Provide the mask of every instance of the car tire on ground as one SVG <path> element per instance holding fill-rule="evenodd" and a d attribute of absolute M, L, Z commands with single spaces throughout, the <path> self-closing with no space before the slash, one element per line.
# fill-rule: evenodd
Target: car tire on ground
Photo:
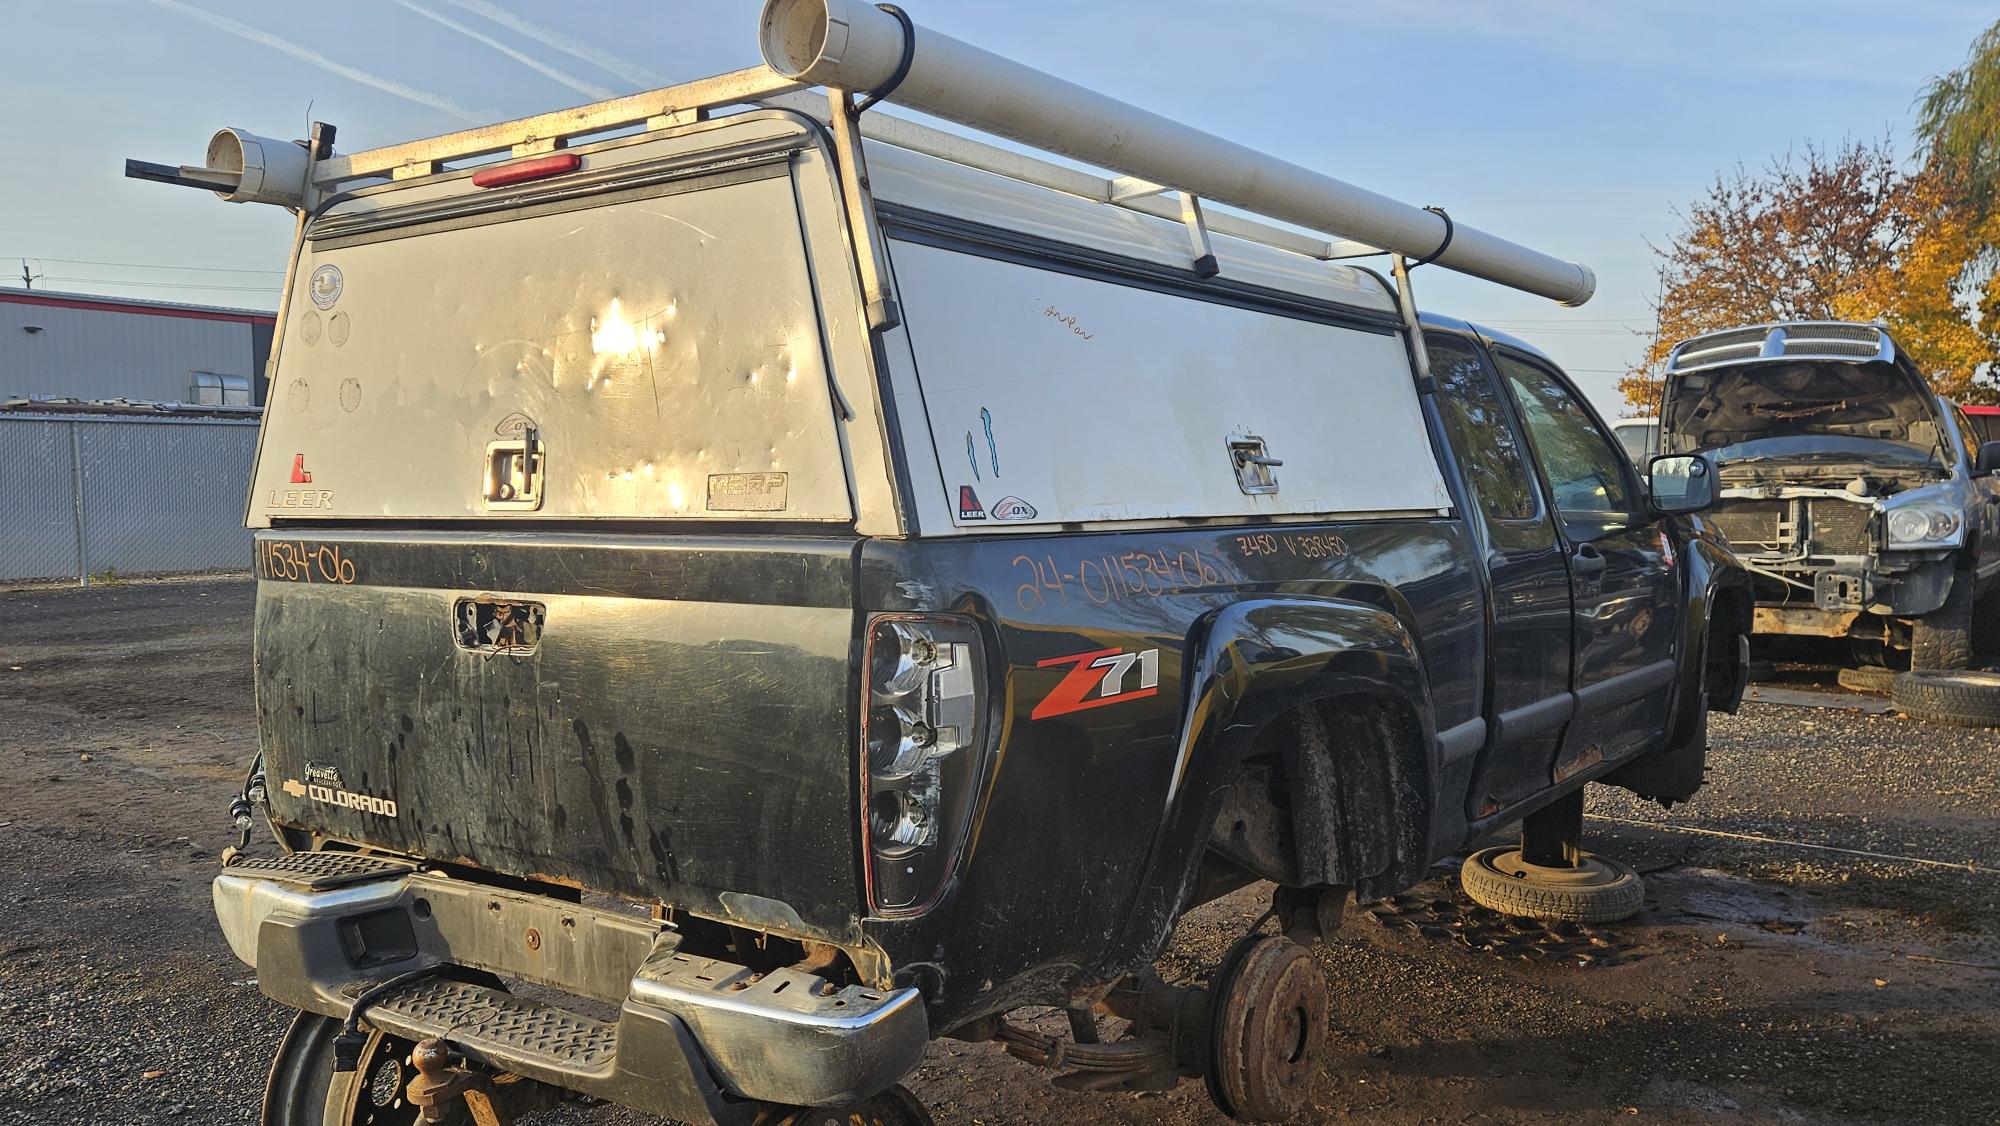
<path fill-rule="evenodd" d="M 1643 907 L 1644 887 L 1638 873 L 1621 861 L 1583 853 L 1574 869 L 1549 868 L 1524 862 L 1517 846 L 1487 848 L 1468 856 L 1460 870 L 1461 887 L 1475 903 L 1506 915 L 1546 920 L 1585 923 L 1608 923 L 1631 917 Z"/>
<path fill-rule="evenodd" d="M 1840 686 L 1854 692 L 1888 695 L 1897 672 L 1889 668 L 1865 665 L 1839 669 L 1836 678 Z"/>
<path fill-rule="evenodd" d="M 1897 707 L 1913 718 L 1967 727 L 2000 727 L 2000 672 L 1973 670 L 1918 670 L 1896 675 L 1891 696 Z"/>
<path fill-rule="evenodd" d="M 1971 578 L 1967 575 L 1955 575 L 1947 598 L 1941 608 L 1912 622 L 1911 669 L 1916 670 L 1947 670 L 1964 668 L 1970 663 L 1974 605 Z"/>

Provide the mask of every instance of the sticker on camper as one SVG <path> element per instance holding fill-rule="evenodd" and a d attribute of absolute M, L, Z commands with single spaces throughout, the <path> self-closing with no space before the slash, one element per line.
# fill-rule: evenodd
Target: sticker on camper
<path fill-rule="evenodd" d="M 991 510 L 992 520 L 1004 522 L 1022 522 L 1034 520 L 1038 513 L 1035 507 L 1018 497 L 1008 496 L 996 503 Z"/>
<path fill-rule="evenodd" d="M 343 290 L 343 278 L 339 267 L 329 264 L 318 267 L 310 276 L 308 289 L 310 297 L 315 306 L 322 310 L 330 309 L 338 302 Z"/>
<path fill-rule="evenodd" d="M 1001 474 L 1000 463 L 994 431 L 992 415 L 987 408 L 982 407 L 980 412 L 993 472 L 997 479 Z"/>
<path fill-rule="evenodd" d="M 781 472 L 751 472 L 743 473 L 709 474 L 708 479 L 707 509 L 711 511 L 782 511 L 787 505 L 788 474 Z"/>
<path fill-rule="evenodd" d="M 988 519 L 988 514 L 979 500 L 973 487 L 969 485 L 961 485 L 959 492 L 959 519 L 963 521 L 984 520 Z"/>

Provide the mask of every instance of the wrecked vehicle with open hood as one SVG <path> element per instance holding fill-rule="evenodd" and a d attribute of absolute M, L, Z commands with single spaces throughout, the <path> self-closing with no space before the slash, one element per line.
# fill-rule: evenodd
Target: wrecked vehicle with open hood
<path fill-rule="evenodd" d="M 1722 530 L 1756 578 L 1756 632 L 1852 639 L 1860 660 L 1934 669 L 1963 668 L 1970 660 L 1975 619 L 2000 614 L 2000 512 L 2000 443 L 1982 445 L 1961 412 L 1937 395 L 1911 360 L 1880 325 L 1838 322 L 1790 322 L 1725 330 L 1684 342 L 1670 354 L 1662 400 L 1662 450 L 1669 453 L 1709 452 L 1720 468 L 1723 501 L 1708 519 Z"/>

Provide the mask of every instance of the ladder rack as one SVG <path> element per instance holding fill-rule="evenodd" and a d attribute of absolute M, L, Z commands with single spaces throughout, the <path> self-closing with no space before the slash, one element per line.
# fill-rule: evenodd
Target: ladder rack
<path fill-rule="evenodd" d="M 337 153 L 313 164 L 312 181 L 322 191 L 336 190 L 358 180 L 436 175 L 448 163 L 499 155 L 525 157 L 563 148 L 576 139 L 638 124 L 654 130 L 703 120 L 726 108 L 784 108 L 827 123 L 833 112 L 829 98 L 805 92 L 803 85 L 760 65 L 700 80 L 567 109 L 348 154 Z M 1175 189 L 1130 177 L 1108 178 L 873 110 L 860 118 L 864 138 L 1018 181 L 1169 220 L 1184 221 L 1183 206 Z M 1328 240 L 1226 211 L 1203 210 L 1208 231 L 1324 261 L 1379 255 L 1383 249 L 1351 240 Z"/>
<path fill-rule="evenodd" d="M 1184 224 L 1198 276 L 1215 272 L 1210 232 L 1325 262 L 1390 253 L 1397 268 L 1430 263 L 1576 306 L 1588 300 L 1596 285 L 1591 270 L 1453 221 L 1442 209 L 1413 206 L 1132 106 L 921 27 L 898 9 L 851 0 L 766 0 L 759 28 L 765 64 L 620 98 L 350 154 L 333 152 L 330 127 L 315 126 L 313 141 L 304 148 L 226 129 L 211 141 L 207 165 L 172 167 L 128 161 L 127 175 L 213 190 L 232 201 L 276 203 L 309 213 L 328 192 L 373 179 L 403 180 L 439 174 L 458 161 L 546 154 L 597 134 L 639 126 L 649 131 L 691 124 L 726 109 L 780 108 L 812 116 L 829 127 L 873 325 L 884 328 L 897 318 L 867 186 L 865 140 L 902 148 L 988 173 Z M 1107 176 L 871 110 L 883 100 L 1114 174 Z"/>

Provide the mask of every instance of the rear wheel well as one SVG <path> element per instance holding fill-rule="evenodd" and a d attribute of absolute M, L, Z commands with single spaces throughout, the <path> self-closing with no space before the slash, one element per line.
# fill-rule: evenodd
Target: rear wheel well
<path fill-rule="evenodd" d="M 1410 703 L 1393 695 L 1361 692 L 1308 700 L 1269 719 L 1249 737 L 1239 764 L 1220 798 L 1193 902 L 1200 902 L 1259 878 L 1294 887 L 1355 886 L 1382 895 L 1411 883 L 1427 861 L 1429 824 L 1422 725 Z"/>

